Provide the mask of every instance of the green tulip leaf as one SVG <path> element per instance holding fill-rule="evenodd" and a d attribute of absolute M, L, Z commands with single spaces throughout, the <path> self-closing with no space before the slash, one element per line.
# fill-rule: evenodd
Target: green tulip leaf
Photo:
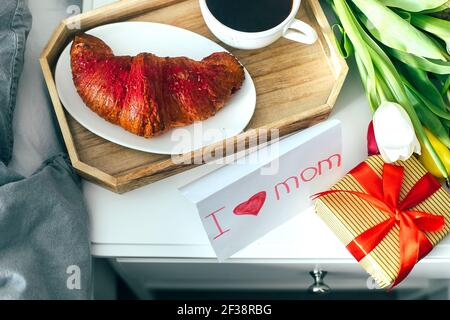
<path fill-rule="evenodd" d="M 395 13 L 396 13 L 405 20 L 410 23 L 411 17 L 412 14 L 409 12 L 399 9 L 394 9 Z"/>
<path fill-rule="evenodd" d="M 360 75 L 361 81 L 363 85 L 366 95 L 369 101 L 369 105 L 371 109 L 372 113 L 373 112 L 377 109 L 381 102 L 376 90 L 372 90 L 372 91 L 368 89 L 371 82 L 369 81 L 367 72 L 359 55 L 355 53 L 355 58 L 356 62 Z"/>
<path fill-rule="evenodd" d="M 409 91 L 413 93 L 415 97 L 421 101 L 429 110 L 437 116 L 441 118 L 446 120 L 450 120 L 450 114 L 447 110 L 443 110 L 438 106 L 437 106 L 432 102 L 429 99 L 429 98 L 424 95 L 415 88 L 407 79 L 403 77 L 403 83 L 404 85 Z"/>
<path fill-rule="evenodd" d="M 413 54 L 417 56 L 439 60 L 446 61 L 446 56 L 442 54 L 440 47 L 434 42 L 424 33 L 413 26 L 387 7 L 375 0 L 352 0 L 362 13 L 361 20 L 372 35 L 378 40 L 387 46 L 397 50 Z"/>
<path fill-rule="evenodd" d="M 435 115 L 434 113 L 430 112 L 428 108 L 424 105 L 419 97 L 413 92 L 406 87 L 406 90 L 411 102 L 413 105 L 415 110 L 423 125 L 429 129 L 439 140 L 449 148 L 450 148 L 450 137 L 448 133 L 447 126 L 442 123 L 440 118 Z"/>
<path fill-rule="evenodd" d="M 367 46 L 364 41 L 358 29 L 359 25 L 358 22 L 354 16 L 346 1 L 342 0 L 334 0 L 334 9 L 339 18 L 346 33 L 354 49 L 355 53 L 359 56 L 360 62 L 360 67 L 365 68 L 364 73 L 367 74 L 367 89 L 366 87 L 367 92 L 372 93 L 376 91 L 375 75 L 375 71 L 372 59 L 368 50 Z"/>
<path fill-rule="evenodd" d="M 426 15 L 420 14 L 412 14 L 410 18 L 410 22 L 415 26 L 434 35 L 444 41 L 446 45 L 447 53 L 450 53 L 450 21 L 440 19 Z"/>
<path fill-rule="evenodd" d="M 353 47 L 351 42 L 343 27 L 338 24 L 336 24 L 332 26 L 332 28 L 336 45 L 341 55 L 344 59 L 347 59 L 353 52 Z M 336 32 L 340 33 L 341 37 L 341 40 L 339 40 L 337 34 L 336 36 Z"/>
<path fill-rule="evenodd" d="M 411 54 L 406 53 L 392 48 L 387 48 L 389 54 L 404 63 L 412 67 L 420 69 L 432 73 L 445 75 L 450 74 L 450 62 L 446 61 L 436 60 L 432 59 L 428 59 Z"/>
<path fill-rule="evenodd" d="M 445 95 L 449 93 L 450 89 L 450 75 L 448 75 L 441 89 L 441 96 L 444 97 L 445 97 Z"/>
<path fill-rule="evenodd" d="M 430 102 L 434 105 L 445 111 L 449 110 L 442 96 L 431 80 L 429 78 L 427 72 L 416 68 L 413 68 L 407 65 L 403 65 L 402 68 L 405 72 L 404 73 L 409 81 L 423 96 L 427 97 Z"/>
<path fill-rule="evenodd" d="M 450 0 L 448 1 L 442 5 L 438 7 L 431 9 L 421 11 L 421 13 L 440 13 L 445 11 L 450 8 Z"/>
<path fill-rule="evenodd" d="M 414 12 L 418 12 L 426 10 L 432 10 L 436 8 L 440 8 L 440 7 L 445 5 L 449 2 L 446 0 L 380 0 L 378 1 L 386 6 L 400 8 L 404 10 Z"/>
<path fill-rule="evenodd" d="M 440 119 L 433 114 L 429 112 L 427 108 L 419 104 L 415 104 L 414 107 L 420 120 L 424 126 L 430 130 L 447 148 L 450 148 L 450 138 L 448 134 L 447 128 L 441 123 Z"/>

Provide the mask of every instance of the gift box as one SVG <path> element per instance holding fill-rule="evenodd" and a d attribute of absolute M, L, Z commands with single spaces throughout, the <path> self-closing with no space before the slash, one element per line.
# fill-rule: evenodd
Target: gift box
<path fill-rule="evenodd" d="M 450 227 L 450 196 L 433 176 L 413 157 L 406 161 L 400 161 L 393 164 L 387 164 L 378 156 L 372 156 L 355 168 L 328 191 L 316 195 L 316 212 L 332 230 L 362 266 L 377 282 L 382 287 L 394 287 L 406 277 L 418 261 L 425 256 L 448 234 Z"/>

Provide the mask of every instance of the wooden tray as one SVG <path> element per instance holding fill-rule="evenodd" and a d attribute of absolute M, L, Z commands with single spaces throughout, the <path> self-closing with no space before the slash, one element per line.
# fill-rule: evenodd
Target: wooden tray
<path fill-rule="evenodd" d="M 186 170 L 192 168 L 195 164 L 183 165 L 172 163 L 170 156 L 146 153 L 122 147 L 97 136 L 83 127 L 66 112 L 58 97 L 54 77 L 54 68 L 60 53 L 72 39 L 75 33 L 101 25 L 121 21 L 148 21 L 170 24 L 190 30 L 219 42 L 210 32 L 204 22 L 199 7 L 198 0 L 131 0 L 123 1 L 66 19 L 57 27 L 39 59 L 69 155 L 74 167 L 80 175 L 118 193 L 123 193 Z M 230 144 L 235 147 L 238 142 L 244 142 L 258 134 L 258 130 L 278 129 L 281 136 L 312 125 L 327 118 L 342 87 L 348 68 L 335 46 L 330 27 L 317 0 L 303 0 L 298 17 L 313 26 L 319 34 L 319 40 L 313 45 L 303 45 L 283 38 L 270 46 L 259 50 L 244 51 L 228 48 L 245 66 L 251 74 L 255 84 L 257 93 L 257 104 L 255 113 L 245 132 L 226 141 L 205 148 L 205 150 L 215 150 L 218 145 Z M 194 153 L 183 156 L 188 159 L 193 157 Z"/>

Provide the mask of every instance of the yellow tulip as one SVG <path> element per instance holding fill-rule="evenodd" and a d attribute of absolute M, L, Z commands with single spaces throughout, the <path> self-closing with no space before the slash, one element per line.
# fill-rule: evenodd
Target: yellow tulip
<path fill-rule="evenodd" d="M 430 141 L 436 152 L 445 166 L 447 172 L 450 172 L 450 150 L 433 135 L 428 129 L 424 128 L 425 133 Z M 422 144 L 422 153 L 419 157 L 419 160 L 424 166 L 428 171 L 436 177 L 440 179 L 444 178 L 441 172 L 436 165 L 427 149 Z"/>

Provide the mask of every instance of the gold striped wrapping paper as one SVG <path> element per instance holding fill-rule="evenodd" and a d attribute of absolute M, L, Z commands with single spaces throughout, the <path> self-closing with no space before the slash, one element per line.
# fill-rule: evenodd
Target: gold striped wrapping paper
<path fill-rule="evenodd" d="M 336 193 L 320 197 L 315 203 L 316 212 L 331 229 L 345 246 L 364 231 L 387 219 L 387 214 L 373 207 L 366 202 L 352 195 L 341 193 Z M 359 262 L 363 267 L 377 282 L 383 288 L 390 286 L 396 278 L 400 264 L 399 253 L 399 229 L 396 225 L 371 253 Z M 450 196 L 442 187 L 430 197 L 418 205 L 414 209 L 443 216 L 445 220 L 445 226 L 442 231 L 425 233 L 427 237 L 434 246 L 442 240 L 448 233 L 450 229 Z M 400 199 L 403 199 L 415 183 L 428 171 L 413 157 L 407 161 L 394 163 L 405 167 L 404 176 Z M 366 192 L 353 176 L 348 174 L 339 181 L 332 189 Z M 380 156 L 371 156 L 365 162 L 381 177 L 384 162 Z"/>

